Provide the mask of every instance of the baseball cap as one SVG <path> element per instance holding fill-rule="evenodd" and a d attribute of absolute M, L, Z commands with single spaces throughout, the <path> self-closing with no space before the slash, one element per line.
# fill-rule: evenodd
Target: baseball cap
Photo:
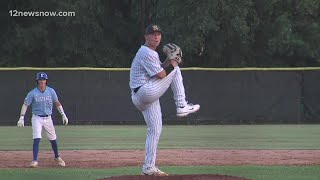
<path fill-rule="evenodd" d="M 149 25 L 146 29 L 145 32 L 146 36 L 148 34 L 150 34 L 154 32 L 158 32 L 162 33 L 162 30 L 161 29 L 158 25 L 153 24 Z"/>

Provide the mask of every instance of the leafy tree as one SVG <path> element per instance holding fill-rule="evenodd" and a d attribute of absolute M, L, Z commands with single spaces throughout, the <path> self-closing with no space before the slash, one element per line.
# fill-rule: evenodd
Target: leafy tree
<path fill-rule="evenodd" d="M 80 66 L 103 67 L 129 67 L 132 60 L 143 39 L 144 29 L 149 23 L 158 23 L 164 31 L 163 43 L 172 42 L 182 47 L 184 58 L 184 66 L 217 67 L 235 67 L 316 66 L 320 66 L 320 0 L 204 0 L 200 1 L 190 0 L 168 0 L 164 1 L 154 0 L 100 0 L 96 1 L 78 0 L 67 0 L 63 1 L 51 0 L 44 1 L 38 0 L 10 0 L 2 7 L 9 7 L 1 12 L 0 47 L 0 66 L 42 66 L 57 67 L 62 66 L 69 67 Z M 10 17 L 7 11 L 16 9 L 22 11 L 73 11 L 77 14 L 73 17 Z"/>

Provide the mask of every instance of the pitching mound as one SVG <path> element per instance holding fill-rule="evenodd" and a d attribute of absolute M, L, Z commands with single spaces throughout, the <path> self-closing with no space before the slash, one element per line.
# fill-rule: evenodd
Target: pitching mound
<path fill-rule="evenodd" d="M 244 178 L 231 176 L 219 175 L 212 175 L 205 174 L 201 175 L 172 175 L 164 177 L 154 176 L 140 176 L 142 175 L 134 176 L 124 176 L 112 177 L 101 179 L 102 180 L 249 180 Z"/>

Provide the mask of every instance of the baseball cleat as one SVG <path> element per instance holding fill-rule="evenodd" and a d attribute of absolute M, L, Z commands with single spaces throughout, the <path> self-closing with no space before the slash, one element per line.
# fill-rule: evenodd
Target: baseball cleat
<path fill-rule="evenodd" d="M 189 103 L 191 104 L 188 104 L 184 107 L 182 108 L 178 107 L 177 110 L 177 116 L 180 117 L 184 117 L 192 113 L 193 113 L 197 112 L 200 108 L 200 105 L 198 104 L 192 105 L 194 104 Z"/>
<path fill-rule="evenodd" d="M 38 166 L 38 162 L 36 161 L 32 161 L 29 166 L 32 168 L 37 168 Z"/>
<path fill-rule="evenodd" d="M 141 174 L 142 175 L 158 176 L 168 176 L 170 175 L 162 171 L 155 167 L 152 168 L 150 168 L 142 171 Z"/>
<path fill-rule="evenodd" d="M 58 158 L 54 158 L 54 159 L 60 166 L 65 167 L 66 165 L 64 161 L 59 157 Z"/>

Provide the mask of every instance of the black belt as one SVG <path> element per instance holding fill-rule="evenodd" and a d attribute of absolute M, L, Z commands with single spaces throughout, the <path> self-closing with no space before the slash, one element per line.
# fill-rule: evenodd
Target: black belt
<path fill-rule="evenodd" d="M 37 115 L 35 116 L 44 117 L 48 117 L 50 115 Z"/>
<path fill-rule="evenodd" d="M 135 93 L 139 91 L 138 90 L 142 87 L 140 86 L 138 87 L 133 89 L 134 94 Z"/>

